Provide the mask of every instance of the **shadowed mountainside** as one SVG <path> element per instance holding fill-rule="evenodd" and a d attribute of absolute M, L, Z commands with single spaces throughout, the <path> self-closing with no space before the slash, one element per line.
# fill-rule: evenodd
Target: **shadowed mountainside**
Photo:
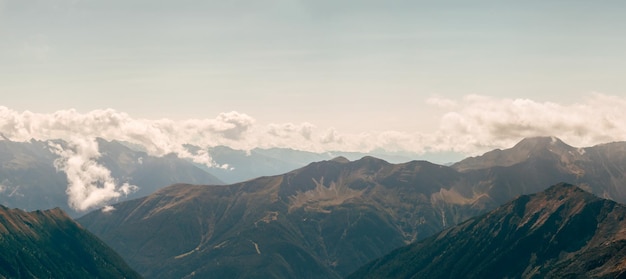
<path fill-rule="evenodd" d="M 445 185 L 454 185 L 459 179 L 459 174 L 450 168 L 419 161 L 396 165 L 371 157 L 367 157 L 351 163 L 344 158 L 315 163 L 283 175 L 261 178 L 227 186 L 208 186 L 176 185 L 165 188 L 145 198 L 116 204 L 113 212 L 93 212 L 79 219 L 80 223 L 101 237 L 128 260 L 130 265 L 148 278 L 167 278 L 191 276 L 219 276 L 233 278 L 337 278 L 347 274 L 368 261 L 384 254 L 395 248 L 435 233 L 443 228 L 442 222 L 456 223 L 482 211 L 481 206 L 474 207 L 473 200 L 466 199 Z M 456 199 L 454 203 L 443 202 L 449 199 Z"/>
<path fill-rule="evenodd" d="M 364 266 L 347 278 L 623 278 L 626 274 L 626 207 L 615 202 L 598 198 L 574 186 L 566 184 L 559 184 L 537 194 L 522 196 L 482 216 L 471 219 L 425 240 L 396 250 L 391 253 Z"/>
<path fill-rule="evenodd" d="M 396 165 L 369 156 L 353 162 L 343 158 L 313 163 L 283 175 L 264 177 L 226 186 L 210 186 L 176 185 L 165 188 L 147 197 L 118 204 L 113 212 L 94 212 L 79 219 L 84 226 L 99 236 L 124 257 L 130 265 L 147 278 L 160 278 L 208 275 L 221 275 L 234 278 L 294 278 L 335 278 L 348 275 L 367 262 L 406 244 L 423 239 L 440 231 L 505 203 L 520 195 L 535 193 L 560 182 L 579 183 L 588 191 L 612 196 L 619 201 L 619 189 L 624 188 L 624 174 L 618 166 L 621 161 L 626 162 L 626 152 L 615 152 L 626 143 L 617 143 L 582 149 L 572 148 L 554 138 L 529 138 L 510 149 L 496 152 L 516 154 L 509 159 L 493 159 L 488 153 L 483 157 L 471 158 L 452 167 L 440 166 L 421 160 Z"/>
<path fill-rule="evenodd" d="M 27 212 L 17 209 L 9 209 L 0 205 L 0 277 L 5 278 L 141 278 L 138 274 L 129 268 L 120 256 L 93 235 L 81 227 L 71 219 L 59 208 L 43 211 Z"/>
<path fill-rule="evenodd" d="M 626 142 L 616 142 L 597 145 L 592 147 L 578 148 L 567 145 L 558 138 L 550 137 L 536 137 L 523 140 L 510 149 L 490 151 L 481 156 L 468 158 L 451 166 L 455 169 L 469 175 L 478 175 L 487 176 L 492 173 L 508 170 L 510 176 L 503 176 L 498 180 L 494 182 L 500 192 L 510 192 L 497 194 L 493 192 L 489 195 L 496 197 L 500 195 L 506 197 L 513 197 L 509 193 L 520 194 L 531 193 L 543 190 L 540 185 L 551 185 L 563 181 L 577 185 L 585 190 L 603 198 L 610 199 L 622 203 L 626 203 L 626 154 Z M 517 180 L 524 179 L 524 176 L 537 176 L 537 181 L 545 184 L 524 185 L 523 190 L 509 185 L 515 185 Z M 550 177 L 554 177 L 551 181 L 544 181 Z"/>

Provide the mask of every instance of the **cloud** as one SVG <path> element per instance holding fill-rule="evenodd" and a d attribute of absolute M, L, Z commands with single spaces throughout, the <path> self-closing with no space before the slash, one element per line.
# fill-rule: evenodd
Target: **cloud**
<path fill-rule="evenodd" d="M 70 182 L 68 189 L 69 200 L 73 207 L 83 209 L 103 205 L 134 189 L 129 184 L 116 185 L 107 169 L 96 163 L 99 155 L 95 138 L 99 137 L 108 140 L 118 140 L 142 146 L 150 155 L 161 156 L 172 153 L 209 166 L 228 168 L 228 166 L 215 166 L 207 148 L 222 145 L 248 151 L 256 147 L 267 148 L 280 147 L 317 152 L 332 151 L 355 151 L 366 152 L 378 149 L 390 151 L 427 152 L 455 152 L 467 155 L 476 155 L 495 148 L 508 148 L 525 137 L 553 135 L 575 146 L 587 146 L 612 141 L 624 141 L 626 137 L 626 98 L 593 92 L 584 98 L 567 103 L 545 102 L 522 98 L 502 98 L 474 95 L 453 99 L 434 97 L 425 100 L 426 104 L 435 107 L 441 113 L 429 119 L 409 119 L 405 121 L 431 121 L 439 124 L 433 131 L 411 131 L 373 130 L 356 133 L 347 133 L 334 128 L 320 127 L 308 122 L 296 123 L 291 122 L 260 124 L 251 116 L 236 111 L 221 113 L 214 118 L 180 120 L 135 118 L 125 113 L 109 109 L 97 110 L 81 113 L 72 109 L 45 114 L 27 111 L 19 112 L 0 106 L 0 134 L 6 139 L 17 141 L 61 139 L 69 140 L 69 145 L 55 148 L 60 158 L 57 163 L 59 170 L 66 173 Z"/>
<path fill-rule="evenodd" d="M 66 192 L 68 196 L 68 204 L 74 209 L 78 211 L 84 211 L 105 205 L 109 202 L 117 199 L 122 196 L 125 196 L 137 190 L 137 186 L 131 185 L 127 183 L 118 184 L 111 176 L 110 171 L 96 161 L 100 154 L 97 143 L 94 139 L 76 138 L 72 138 L 66 146 L 50 142 L 51 150 L 55 153 L 60 156 L 54 163 L 57 170 L 65 172 L 68 182 L 68 186 Z"/>
<path fill-rule="evenodd" d="M 364 131 L 360 133 L 345 133 L 333 128 L 318 127 L 310 122 L 296 123 L 291 122 L 260 124 L 250 115 L 233 111 L 222 113 L 213 118 L 176 121 L 168 119 L 146 119 L 134 118 L 125 113 L 109 109 L 80 113 L 75 110 L 63 110 L 48 114 L 35 113 L 27 111 L 22 113 L 0 106 L 0 133 L 12 140 L 23 141 L 32 139 L 63 139 L 79 135 L 84 138 L 100 137 L 109 140 L 120 140 L 143 146 L 150 155 L 159 156 L 171 153 L 211 166 L 215 165 L 206 148 L 218 145 L 226 145 L 236 149 L 249 150 L 256 147 L 284 147 L 317 152 L 338 150 L 367 152 L 376 149 L 395 151 L 426 152 L 452 151 L 472 155 L 495 148 L 509 147 L 524 137 L 546 135 L 554 135 L 574 145 L 585 146 L 610 141 L 624 140 L 626 136 L 626 123 L 620 120 L 626 117 L 626 98 L 595 93 L 570 104 L 537 101 L 523 98 L 514 99 L 472 95 L 456 99 L 434 97 L 427 99 L 426 103 L 439 109 L 441 113 L 425 121 L 439 122 L 438 129 L 431 131 Z M 188 145 L 200 147 L 191 150 Z"/>
<path fill-rule="evenodd" d="M 110 205 L 106 205 L 108 206 L 105 206 L 100 210 L 104 213 L 112 212 L 112 211 L 116 210 L 116 208 Z"/>
<path fill-rule="evenodd" d="M 620 121 L 626 117 L 626 98 L 594 93 L 585 98 L 569 104 L 538 101 L 520 98 L 516 99 L 471 95 L 455 99 L 434 97 L 427 99 L 425 103 L 439 109 L 442 113 L 426 120 L 438 122 L 438 129 L 431 131 L 365 131 L 358 133 L 346 133 L 333 128 L 319 127 L 309 122 L 297 123 L 292 122 L 260 124 L 250 115 L 233 111 L 222 113 L 213 118 L 176 121 L 168 119 L 146 119 L 134 118 L 125 113 L 109 109 L 80 113 L 72 109 L 43 114 L 26 111 L 22 113 L 0 106 L 0 133 L 12 140 L 25 141 L 32 139 L 66 139 L 71 136 L 78 136 L 89 139 L 99 137 L 109 140 L 120 140 L 143 146 L 150 155 L 158 156 L 173 153 L 213 167 L 213 162 L 206 148 L 218 145 L 226 145 L 236 149 L 249 150 L 256 147 L 284 147 L 317 152 L 338 150 L 367 152 L 376 149 L 399 151 L 425 152 L 453 151 L 472 155 L 495 148 L 509 147 L 524 137 L 547 135 L 554 135 L 574 145 L 585 146 L 610 141 L 626 140 L 626 122 Z M 189 145 L 200 147 L 192 150 Z"/>
<path fill-rule="evenodd" d="M 333 128 L 331 128 L 327 130 L 327 132 L 321 138 L 321 143 L 326 144 L 332 144 L 330 143 L 336 144 L 340 144 L 344 141 L 343 140 L 342 136 Z"/>
<path fill-rule="evenodd" d="M 245 114 L 241 114 L 237 112 L 233 111 L 234 112 L 222 113 L 217 117 L 216 121 L 212 122 L 207 128 L 223 136 L 228 139 L 235 140 L 239 140 L 250 128 L 254 124 L 255 120 L 251 117 Z"/>
<path fill-rule="evenodd" d="M 85 113 L 80 113 L 73 109 L 57 111 L 51 114 L 44 114 L 27 111 L 21 113 L 5 107 L 0 107 L 0 132 L 9 139 L 16 141 L 26 141 L 33 138 L 45 140 L 50 139 L 65 139 L 71 136 L 79 136 L 85 138 L 94 138 L 98 137 L 110 140 L 119 140 L 141 145 L 152 155 L 159 156 L 175 153 L 182 157 L 188 157 L 197 162 L 211 165 L 212 161 L 206 152 L 202 153 L 191 153 L 183 146 L 187 144 L 194 144 L 202 147 L 221 144 L 228 145 L 236 145 L 245 138 L 255 121 L 252 117 L 236 112 L 221 113 L 214 119 L 191 119 L 180 121 L 175 121 L 168 119 L 153 120 L 132 118 L 128 114 L 110 109 L 92 111 Z"/>
<path fill-rule="evenodd" d="M 301 140 L 310 140 L 316 125 L 307 122 L 296 124 L 289 122 L 287 123 L 280 123 L 282 124 L 273 123 L 269 124 L 268 127 L 267 133 L 272 136 L 279 138 L 283 138 Z"/>
<path fill-rule="evenodd" d="M 541 102 L 528 99 L 502 99 L 484 96 L 471 95 L 462 99 L 457 109 L 446 112 L 441 119 L 439 129 L 435 136 L 441 144 L 438 149 L 458 151 L 468 153 L 473 153 L 487 149 L 510 146 L 524 137 L 543 136 L 551 135 L 556 136 L 571 144 L 578 146 L 587 146 L 610 141 L 622 141 L 626 139 L 626 124 L 622 120 L 626 115 L 626 98 L 595 93 L 582 100 L 569 104 L 561 104 L 553 102 Z M 431 146 L 438 146 L 432 142 Z"/>

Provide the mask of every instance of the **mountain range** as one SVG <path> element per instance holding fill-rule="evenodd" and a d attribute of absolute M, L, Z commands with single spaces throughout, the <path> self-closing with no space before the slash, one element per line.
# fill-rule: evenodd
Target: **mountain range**
<path fill-rule="evenodd" d="M 465 159 L 449 167 L 422 161 L 394 164 L 369 156 L 352 162 L 342 157 L 314 163 L 282 175 L 268 176 L 224 186 L 174 185 L 160 190 L 150 196 L 117 204 L 114 212 L 94 212 L 77 220 L 100 237 L 123 256 L 131 266 L 147 278 L 161 278 L 218 275 L 234 278 L 337 278 L 348 275 L 362 265 L 399 247 L 420 240 L 501 205 L 520 195 L 535 193 L 562 181 L 579 184 L 589 192 L 623 202 L 624 173 L 620 167 L 626 158 L 626 143 L 614 143 L 585 148 L 573 148 L 554 137 L 526 138 L 510 149 L 489 152 L 482 156 Z"/>
<path fill-rule="evenodd" d="M 95 234 L 122 256 L 131 267 L 147 278 L 341 278 L 357 271 L 365 276 L 360 267 L 406 244 L 428 242 L 431 236 L 509 202 L 517 197 L 539 192 L 562 181 L 578 185 L 587 192 L 622 203 L 626 201 L 625 181 L 626 142 L 609 143 L 585 148 L 575 148 L 554 137 L 526 138 L 510 149 L 490 151 L 481 156 L 467 158 L 449 166 L 420 161 L 395 164 L 369 156 L 354 160 L 342 157 L 314 162 L 282 174 L 263 176 L 225 185 L 208 171 L 174 155 L 152 157 L 121 142 L 97 139 L 101 155 L 97 160 L 108 169 L 116 180 L 141 186 L 140 191 L 121 200 L 112 211 L 94 211 L 78 219 L 81 225 Z M 15 142 L 4 140 L 0 143 L 0 202 L 12 207 L 29 208 L 51 207 L 66 204 L 65 190 L 67 183 L 64 173 L 57 172 L 53 163 L 58 157 L 45 141 Z M 276 172 L 324 155 L 279 149 L 254 151 L 249 153 L 222 148 L 223 158 L 217 148 L 210 152 L 216 162 L 230 165 L 244 173 Z M 549 274 L 558 277 L 563 273 L 548 273 L 572 259 L 550 254 L 527 265 L 522 274 L 529 278 Z M 589 270 L 575 270 L 576 274 L 602 277 L 619 274 L 618 269 L 609 271 L 601 264 Z M 591 256 L 608 257 L 604 250 L 587 257 L 602 262 Z M 592 232 L 608 239 L 612 231 Z M 611 246 L 612 251 L 620 255 L 621 248 Z M 388 267 L 374 273 L 383 276 Z M 598 250 L 595 246 L 585 246 L 591 252 Z M 547 235 L 554 226 L 542 231 Z M 579 263 L 573 260 L 568 269 Z M 490 265 L 472 263 L 480 267 Z M 523 233 L 511 232 L 517 237 Z M 266 166 L 279 166 L 272 170 Z"/>
<path fill-rule="evenodd" d="M 255 148 L 248 151 L 235 149 L 225 146 L 216 146 L 208 149 L 208 152 L 211 156 L 217 167 L 209 167 L 199 164 L 197 166 L 216 176 L 221 180 L 229 184 L 244 181 L 262 176 L 275 175 L 282 174 L 307 165 L 310 163 L 326 160 L 330 160 L 336 157 L 344 157 L 350 160 L 356 160 L 366 156 L 371 156 L 389 161 L 397 163 L 410 161 L 418 157 L 428 157 L 428 154 L 396 153 L 375 150 L 369 153 L 357 152 L 344 152 L 338 151 L 317 153 L 286 148 Z M 220 166 L 227 166 L 226 168 Z"/>
<path fill-rule="evenodd" d="M 160 157 L 150 156 L 143 147 L 125 142 L 98 139 L 96 139 L 101 156 L 95 160 L 108 169 L 119 184 L 127 182 L 138 187 L 138 191 L 121 197 L 116 201 L 122 201 L 148 195 L 163 187 L 176 183 L 210 184 L 215 185 L 239 182 L 262 176 L 281 174 L 304 166 L 312 162 L 332 159 L 334 156 L 342 155 L 352 159 L 362 158 L 368 153 L 346 152 L 332 152 L 316 153 L 283 148 L 272 148 L 268 149 L 256 148 L 249 151 L 237 150 L 223 146 L 212 147 L 208 150 L 217 166 L 211 167 L 180 158 L 173 154 Z M 85 214 L 69 208 L 66 193 L 68 182 L 65 174 L 54 167 L 54 162 L 60 157 L 49 147 L 52 143 L 67 146 L 67 142 L 62 140 L 15 142 L 4 137 L 0 139 L 0 204 L 27 210 L 38 210 L 59 207 L 72 216 Z M 416 154 L 395 153 L 380 151 L 372 151 L 377 156 L 381 156 L 395 162 L 408 161 Z M 200 147 L 189 147 L 194 150 Z"/>
<path fill-rule="evenodd" d="M 9 209 L 0 205 L 0 278 L 141 278 L 141 276 L 127 266 L 121 257 L 92 234 L 84 229 L 58 208 L 44 211 L 25 212 L 18 209 Z"/>
<path fill-rule="evenodd" d="M 429 196 L 439 188 L 430 186 L 448 175 L 434 171 L 443 167 L 425 162 L 414 162 L 402 165 L 393 165 L 371 156 L 352 162 L 342 158 L 315 163 L 283 175 L 264 177 L 226 186 L 175 185 L 162 189 L 147 197 L 116 204 L 113 212 L 93 212 L 79 219 L 80 223 L 99 236 L 126 258 L 130 265 L 147 278 L 174 278 L 194 275 L 199 277 L 216 276 L 231 278 L 340 278 L 366 262 L 395 248 L 441 230 L 440 211 L 451 213 L 459 208 L 455 205 L 432 205 Z"/>
<path fill-rule="evenodd" d="M 522 196 L 484 215 L 473 218 L 424 240 L 399 249 L 363 267 L 347 278 L 535 278 L 626 278 L 626 207 L 613 201 L 599 198 L 573 185 L 558 184 L 540 193 Z"/>

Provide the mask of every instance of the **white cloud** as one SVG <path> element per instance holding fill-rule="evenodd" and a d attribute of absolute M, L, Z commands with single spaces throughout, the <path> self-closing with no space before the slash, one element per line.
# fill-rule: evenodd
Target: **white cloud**
<path fill-rule="evenodd" d="M 595 93 L 582 100 L 569 104 L 560 104 L 552 102 L 540 102 L 528 99 L 506 99 L 475 95 L 471 95 L 458 99 L 431 98 L 425 101 L 443 111 L 441 115 L 434 115 L 432 119 L 408 120 L 405 121 L 432 121 L 440 123 L 436 131 L 366 131 L 359 133 L 345 133 L 332 128 L 318 127 L 311 123 L 272 123 L 265 125 L 258 124 L 254 118 L 243 113 L 233 112 L 223 113 L 212 119 L 193 119 L 178 121 L 166 119 L 142 119 L 134 118 L 125 113 L 109 109 L 80 113 L 74 110 L 64 110 L 49 114 L 34 113 L 27 111 L 21 113 L 0 106 L 0 132 L 12 140 L 23 141 L 31 139 L 65 139 L 72 135 L 87 138 L 101 137 L 108 140 L 120 140 L 144 146 L 151 155 L 160 156 L 171 153 L 209 165 L 213 164 L 211 157 L 206 151 L 206 147 L 220 145 L 246 150 L 257 147 L 285 147 L 313 151 L 343 150 L 348 151 L 369 151 L 377 148 L 418 152 L 431 151 L 452 151 L 474 154 L 493 148 L 509 147 L 525 136 L 554 135 L 574 145 L 583 146 L 626 139 L 626 122 L 621 121 L 626 115 L 626 98 Z M 184 144 L 199 146 L 199 150 L 191 152 Z"/>
<path fill-rule="evenodd" d="M 54 161 L 56 169 L 64 171 L 67 177 L 68 185 L 66 192 L 68 196 L 68 204 L 74 209 L 78 211 L 85 211 L 93 208 L 102 206 L 124 195 L 127 195 L 137 190 L 137 186 L 126 183 L 119 185 L 111 176 L 110 171 L 96 161 L 100 155 L 97 142 L 93 139 L 77 138 L 73 138 L 68 142 L 68 146 L 50 143 L 51 150 L 61 157 Z"/>
<path fill-rule="evenodd" d="M 626 140 L 626 123 L 622 121 L 626 115 L 626 98 L 617 97 L 595 93 L 585 99 L 571 104 L 560 104 L 552 102 L 540 102 L 528 99 L 500 99 L 491 97 L 471 95 L 463 99 L 457 109 L 449 111 L 441 118 L 439 130 L 435 136 L 442 142 L 437 149 L 454 150 L 467 153 L 473 153 L 497 147 L 508 147 L 525 137 L 554 135 L 573 145 L 580 146 L 587 146 L 610 141 L 621 141 Z"/>
<path fill-rule="evenodd" d="M 541 102 L 524 98 L 515 99 L 470 95 L 458 99 L 430 98 L 425 101 L 440 110 L 441 114 L 428 119 L 406 119 L 406 121 L 430 121 L 439 123 L 435 131 L 365 131 L 358 133 L 346 133 L 333 128 L 319 127 L 309 122 L 297 123 L 288 122 L 280 123 L 260 124 L 251 116 L 234 111 L 219 114 L 215 118 L 182 120 L 134 118 L 127 114 L 110 109 L 98 110 L 82 113 L 72 109 L 46 114 L 26 111 L 19 112 L 0 106 L 0 133 L 10 139 L 16 141 L 59 139 L 69 140 L 70 146 L 57 149 L 60 159 L 58 165 L 70 178 L 68 193 L 70 201 L 75 208 L 83 209 L 103 205 L 132 190 L 130 185 L 116 185 L 105 168 L 95 162 L 98 156 L 96 137 L 112 140 L 119 140 L 143 146 L 150 155 L 160 156 L 175 152 L 180 157 L 189 158 L 199 163 L 214 165 L 207 148 L 218 145 L 225 145 L 238 149 L 282 147 L 318 152 L 329 151 L 370 151 L 376 149 L 392 151 L 430 152 L 451 151 L 474 155 L 495 148 L 505 148 L 513 145 L 524 137 L 551 135 L 558 137 L 575 146 L 588 146 L 605 142 L 626 140 L 626 98 L 594 93 L 586 98 L 569 103 Z M 201 148 L 189 148 L 190 144 Z"/>
<path fill-rule="evenodd" d="M 96 110 L 85 113 L 80 113 L 73 109 L 57 111 L 51 114 L 44 114 L 27 111 L 20 113 L 5 107 L 0 107 L 0 132 L 12 140 L 19 141 L 26 141 L 32 138 L 45 140 L 50 139 L 66 139 L 71 135 L 86 138 L 94 138 L 99 137 L 109 140 L 120 140 L 144 146 L 151 155 L 160 156 L 170 153 L 176 153 L 180 156 L 190 158 L 197 162 L 211 165 L 212 161 L 206 152 L 195 154 L 190 153 L 183 145 L 187 143 L 204 147 L 206 146 L 223 144 L 228 145 L 235 145 L 244 139 L 254 123 L 254 119 L 247 115 L 236 112 L 221 113 L 214 119 L 190 119 L 182 121 L 175 121 L 167 119 L 152 120 L 131 118 L 128 114 L 110 109 L 102 110 Z"/>
<path fill-rule="evenodd" d="M 343 140 L 342 136 L 333 128 L 331 128 L 327 130 L 327 132 L 321 138 L 321 143 L 326 144 L 340 144 L 344 141 Z"/>
<path fill-rule="evenodd" d="M 108 206 L 105 206 L 100 210 L 104 213 L 112 212 L 112 211 L 116 210 L 116 208 L 110 205 L 106 205 Z"/>
<path fill-rule="evenodd" d="M 100 137 L 109 140 L 120 140 L 144 146 L 149 154 L 159 156 L 172 153 L 209 165 L 213 164 L 211 157 L 206 151 L 206 147 L 224 145 L 245 150 L 257 147 L 284 147 L 312 151 L 368 151 L 378 148 L 389 150 L 418 152 L 433 151 L 455 151 L 473 155 L 494 148 L 509 147 L 524 137 L 544 135 L 554 135 L 574 145 L 583 146 L 626 139 L 626 122 L 620 121 L 626 117 L 626 98 L 595 93 L 582 100 L 568 104 L 521 99 L 506 99 L 475 95 L 470 95 L 458 99 L 430 98 L 425 102 L 442 110 L 441 115 L 434 115 L 432 119 L 409 119 L 405 121 L 432 121 L 440 123 L 436 131 L 366 131 L 359 133 L 346 133 L 333 128 L 318 127 L 311 123 L 272 123 L 265 125 L 258 124 L 253 117 L 239 112 L 223 113 L 212 119 L 192 119 L 177 121 L 166 119 L 144 119 L 134 118 L 125 113 L 109 109 L 80 113 L 74 110 L 64 110 L 49 114 L 34 113 L 27 111 L 21 113 L 0 106 L 0 133 L 13 140 L 24 141 L 32 139 L 66 139 L 71 136 L 79 135 L 84 138 Z M 190 151 L 185 144 L 200 146 L 198 150 Z"/>

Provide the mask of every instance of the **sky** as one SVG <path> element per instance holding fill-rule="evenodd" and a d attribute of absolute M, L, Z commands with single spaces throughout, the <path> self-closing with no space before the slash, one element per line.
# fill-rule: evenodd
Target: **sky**
<path fill-rule="evenodd" d="M 313 130 L 317 140 L 329 142 L 343 134 L 347 143 L 351 138 L 391 133 L 414 136 L 432 137 L 446 128 L 446 115 L 463 113 L 477 96 L 495 103 L 513 103 L 526 100 L 545 107 L 555 104 L 568 108 L 579 105 L 588 106 L 601 96 L 623 99 L 626 94 L 626 80 L 622 77 L 626 64 L 626 16 L 626 5 L 621 1 L 366 1 L 284 0 L 252 1 L 144 0 L 0 0 L 0 105 L 15 113 L 31 112 L 51 115 L 56 112 L 71 110 L 87 115 L 93 111 L 110 109 L 134 119 L 185 121 L 192 119 L 214 120 L 225 114 L 234 113 L 248 116 L 256 128 L 267 131 L 274 125 Z M 466 153 L 483 151 L 479 146 L 496 147 L 534 133 L 514 134 L 506 143 L 495 140 L 477 143 L 475 148 L 456 148 Z M 325 146 L 310 144 L 307 149 L 372 149 L 368 145 Z M 576 144 L 596 143 L 592 140 L 572 138 Z M 413 151 L 424 150 L 425 146 L 412 146 Z M 260 145 L 249 140 L 241 146 Z"/>
<path fill-rule="evenodd" d="M 59 156 L 55 167 L 68 175 L 68 193 L 73 207 L 81 210 L 98 206 L 136 188 L 111 179 L 108 170 L 96 162 L 99 154 L 95 137 L 141 144 L 150 154 L 159 156 L 173 152 L 209 166 L 213 163 L 205 149 L 190 151 L 185 144 L 203 147 L 226 145 L 240 149 L 283 147 L 313 151 L 385 151 L 430 154 L 478 155 L 491 149 L 509 147 L 525 137 L 554 135 L 578 147 L 626 139 L 626 35 L 626 4 L 622 1 L 461 1 L 237 0 L 231 1 L 185 0 L 0 0 L 0 131 L 2 138 L 15 141 L 65 139 L 69 144 L 49 147 Z"/>

